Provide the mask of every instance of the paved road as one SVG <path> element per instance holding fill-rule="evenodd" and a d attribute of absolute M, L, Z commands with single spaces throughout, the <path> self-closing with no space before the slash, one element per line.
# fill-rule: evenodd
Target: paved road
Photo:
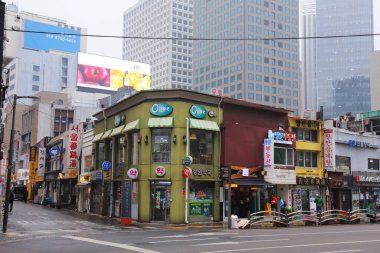
<path fill-rule="evenodd" d="M 101 253 L 107 252 L 114 253 L 124 252 L 159 253 L 185 253 L 189 252 L 216 253 L 250 252 L 279 253 L 289 252 L 294 253 L 346 253 L 357 252 L 380 253 L 380 224 L 347 225 L 274 229 L 229 230 L 221 228 L 173 227 L 149 225 L 142 227 L 122 227 L 118 225 L 85 219 L 68 211 L 57 210 L 36 205 L 16 202 L 14 211 L 9 218 L 9 233 L 5 236 L 0 234 L 0 253 L 46 253 L 50 252 Z"/>

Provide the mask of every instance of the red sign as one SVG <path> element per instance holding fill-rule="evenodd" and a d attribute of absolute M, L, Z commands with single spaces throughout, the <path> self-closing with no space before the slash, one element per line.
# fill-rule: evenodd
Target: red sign
<path fill-rule="evenodd" d="M 185 178 L 189 178 L 192 173 L 191 168 L 187 167 L 185 167 L 183 171 L 183 175 Z"/>
<path fill-rule="evenodd" d="M 161 177 L 165 175 L 166 171 L 165 167 L 161 166 L 158 167 L 157 166 L 155 171 L 157 176 Z"/>

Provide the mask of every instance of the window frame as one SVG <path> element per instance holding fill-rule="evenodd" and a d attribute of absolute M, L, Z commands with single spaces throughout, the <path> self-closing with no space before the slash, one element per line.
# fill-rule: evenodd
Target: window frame
<path fill-rule="evenodd" d="M 214 141 L 214 132 L 205 130 L 195 129 L 190 129 L 190 136 L 195 133 L 201 133 L 207 135 L 211 135 L 211 143 L 210 141 L 211 147 L 211 156 L 210 163 L 198 163 L 195 161 L 199 160 L 197 161 L 205 160 L 200 158 L 198 160 L 197 156 L 196 158 L 192 150 L 192 141 L 189 137 L 190 145 L 190 154 L 193 158 L 193 164 L 206 165 L 213 165 L 214 163 L 215 152 Z M 198 152 L 199 157 L 204 153 Z M 209 153 L 205 153 L 205 155 L 210 155 Z M 198 150 L 200 149 L 198 144 Z M 206 152 L 208 148 L 206 146 Z M 206 135 L 206 140 L 208 139 Z M 208 142 L 206 145 L 209 144 Z"/>
<path fill-rule="evenodd" d="M 378 170 L 380 169 L 379 166 L 379 159 L 372 158 L 368 158 L 368 170 Z M 377 162 L 373 164 L 377 166 L 371 167 L 370 168 L 370 163 L 372 159 L 374 163 L 375 162 Z M 378 168 L 373 168 L 376 167 Z"/>
<path fill-rule="evenodd" d="M 170 128 L 152 128 L 151 131 L 151 163 L 154 164 L 170 164 L 171 162 L 171 139 L 172 129 Z M 153 152 L 154 150 L 155 140 L 155 136 L 164 136 L 168 137 L 168 141 L 167 143 L 169 146 L 169 151 L 164 152 L 160 150 L 157 152 Z M 158 161 L 154 160 L 154 153 L 167 153 L 167 161 L 163 161 L 162 156 L 160 161 Z M 168 131 L 168 134 L 164 135 L 161 133 L 157 134 L 153 133 L 158 131 L 164 131 L 162 132 Z"/>
<path fill-rule="evenodd" d="M 308 168 L 313 168 L 317 169 L 318 167 L 318 152 L 308 151 L 296 151 L 295 154 L 296 162 L 295 166 L 299 167 Z M 301 165 L 297 162 L 299 162 L 299 154 L 302 154 L 303 158 L 303 164 Z M 306 166 L 306 157 L 308 154 L 310 161 L 310 166 Z"/>
<path fill-rule="evenodd" d="M 274 146 L 274 162 L 275 160 L 276 155 L 275 152 L 276 154 L 276 149 L 282 149 L 286 150 L 285 153 L 285 163 L 287 164 L 277 164 L 275 161 L 274 164 L 276 166 L 294 166 L 294 149 L 292 148 L 282 147 L 278 146 Z M 290 165 L 288 162 L 288 152 L 291 151 L 292 162 Z"/>

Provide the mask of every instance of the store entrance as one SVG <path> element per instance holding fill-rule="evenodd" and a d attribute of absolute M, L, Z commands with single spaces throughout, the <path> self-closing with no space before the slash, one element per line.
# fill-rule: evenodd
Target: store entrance
<path fill-rule="evenodd" d="M 171 187 L 171 182 L 159 181 L 155 182 L 151 182 L 151 220 L 154 221 L 168 222 L 169 221 L 170 213 L 170 209 Z"/>
<path fill-rule="evenodd" d="M 267 205 L 270 201 L 270 196 L 276 196 L 274 188 L 261 188 L 249 186 L 243 186 L 241 187 L 231 188 L 231 208 L 232 214 L 236 215 L 240 218 L 247 218 L 249 213 L 253 213 L 261 211 L 265 211 Z"/>

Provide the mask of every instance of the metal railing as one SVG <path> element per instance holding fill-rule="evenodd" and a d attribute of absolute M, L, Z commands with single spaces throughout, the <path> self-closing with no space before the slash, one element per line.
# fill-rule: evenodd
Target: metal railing
<path fill-rule="evenodd" d="M 274 226 L 284 227 L 288 227 L 292 225 L 302 225 L 306 226 L 315 225 L 348 224 L 365 223 L 363 222 L 374 223 L 380 223 L 380 213 L 371 210 L 365 209 L 360 209 L 352 211 L 339 210 L 336 209 L 332 210 L 328 210 L 320 212 L 312 211 L 298 211 L 284 214 L 276 211 L 268 212 L 270 211 L 262 211 L 254 213 L 248 213 L 249 221 L 245 227 L 253 227 L 264 224 L 271 224 Z"/>

